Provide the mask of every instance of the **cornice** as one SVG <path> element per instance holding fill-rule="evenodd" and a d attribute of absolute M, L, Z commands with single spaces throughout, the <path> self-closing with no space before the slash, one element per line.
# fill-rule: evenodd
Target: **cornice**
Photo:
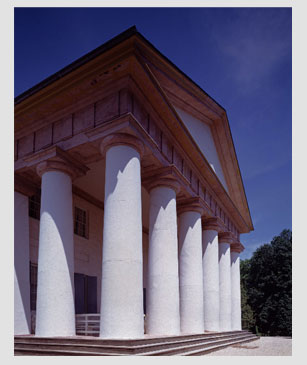
<path fill-rule="evenodd" d="M 211 110 L 212 115 L 220 115 L 226 110 L 220 105 L 211 97 L 198 85 L 188 76 L 181 71 L 178 67 L 163 55 L 151 44 L 142 36 L 142 42 L 137 42 L 136 47 L 137 51 L 144 60 L 151 65 L 158 68 L 166 77 L 175 81 L 181 88 L 186 90 L 187 93 L 194 96 L 201 103 Z"/>
<path fill-rule="evenodd" d="M 210 126 L 215 122 L 211 119 L 204 113 L 198 110 L 192 105 L 188 103 L 187 102 L 187 101 L 181 98 L 177 95 L 171 90 L 170 90 L 166 88 L 164 89 L 166 95 L 173 105 L 193 116 L 197 119 L 205 123 L 209 126 Z"/>
<path fill-rule="evenodd" d="M 244 215 L 249 225 L 251 230 L 254 230 L 253 223 L 252 221 L 245 190 L 241 172 L 234 144 L 229 122 L 226 111 L 223 115 L 223 122 L 222 124 L 224 129 L 227 136 L 227 140 L 229 145 L 228 150 L 228 154 L 232 155 L 231 161 L 233 166 L 233 170 L 239 178 L 231 180 L 236 182 L 233 187 L 233 193 L 234 199 L 240 210 Z M 227 156 L 227 152 L 223 155 Z M 228 175 L 230 174 L 228 171 Z"/>

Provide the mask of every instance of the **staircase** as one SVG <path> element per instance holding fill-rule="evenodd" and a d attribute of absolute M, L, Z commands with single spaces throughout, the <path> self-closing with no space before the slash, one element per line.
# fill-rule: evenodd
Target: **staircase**
<path fill-rule="evenodd" d="M 218 333 L 205 333 L 192 335 L 188 335 L 157 337 L 146 337 L 142 339 L 130 340 L 116 340 L 102 339 L 95 337 L 82 336 L 70 337 L 35 337 L 31 335 L 25 336 L 15 336 L 14 341 L 14 355 L 47 356 L 109 356 L 132 355 L 137 356 L 141 355 L 154 356 L 161 356 L 180 355 L 184 356 L 203 355 L 221 349 L 225 347 L 257 340 L 259 338 L 252 333 L 244 331 L 237 331 Z"/>

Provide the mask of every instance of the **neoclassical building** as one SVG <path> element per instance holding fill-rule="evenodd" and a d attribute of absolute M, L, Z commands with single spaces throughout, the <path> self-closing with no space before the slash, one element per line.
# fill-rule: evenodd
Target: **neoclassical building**
<path fill-rule="evenodd" d="M 223 108 L 132 27 L 15 98 L 15 312 L 15 335 L 31 334 L 31 313 L 37 337 L 74 336 L 76 332 L 76 314 L 97 313 L 100 319 L 99 337 L 103 338 L 138 339 L 147 335 L 162 336 L 195 333 L 241 330 L 240 277 L 240 253 L 244 248 L 240 241 L 240 234 L 254 230 L 226 112 Z"/>

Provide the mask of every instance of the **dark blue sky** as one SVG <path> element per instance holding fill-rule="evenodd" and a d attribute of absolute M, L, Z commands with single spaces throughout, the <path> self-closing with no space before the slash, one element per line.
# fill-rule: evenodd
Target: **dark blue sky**
<path fill-rule="evenodd" d="M 254 225 L 256 231 L 240 236 L 245 248 L 242 258 L 249 258 L 251 254 L 259 245 L 269 242 L 285 228 L 292 229 L 292 126 L 291 115 L 292 81 L 291 77 L 292 59 L 291 8 L 87 8 L 15 8 L 15 97 L 21 93 L 86 53 L 133 25 L 158 49 L 226 109 L 228 116 L 247 197 Z"/>

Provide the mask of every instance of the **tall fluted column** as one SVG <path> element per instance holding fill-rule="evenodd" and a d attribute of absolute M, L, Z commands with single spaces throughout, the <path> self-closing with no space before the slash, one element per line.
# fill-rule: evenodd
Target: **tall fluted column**
<path fill-rule="evenodd" d="M 242 330 L 241 321 L 241 300 L 240 277 L 240 252 L 241 252 L 240 248 L 231 247 L 231 314 L 232 330 Z"/>
<path fill-rule="evenodd" d="M 146 323 L 147 329 L 147 333 L 153 335 L 178 335 L 180 331 L 179 292 L 178 263 L 177 217 L 176 206 L 176 189 L 171 181 L 155 181 L 155 185 L 150 187 L 149 245 L 148 262 L 147 293 L 147 318 Z"/>
<path fill-rule="evenodd" d="M 204 311 L 204 327 L 205 331 L 219 331 L 220 327 L 219 310 L 220 306 L 219 287 L 219 253 L 218 234 L 220 226 L 217 218 L 211 218 L 203 221 L 203 233 L 202 237 L 203 249 L 203 279 Z"/>
<path fill-rule="evenodd" d="M 202 245 L 201 208 L 199 205 L 187 202 L 178 208 L 179 214 L 179 282 L 180 304 L 180 325 L 182 333 L 202 333 L 204 330 L 203 293 L 202 253 Z"/>
<path fill-rule="evenodd" d="M 105 194 L 102 269 L 100 338 L 141 338 L 144 334 L 142 268 L 142 227 L 141 182 L 140 164 L 141 144 L 134 137 L 126 135 L 112 135 L 103 140 L 101 147 L 104 154 L 106 149 L 105 165 Z"/>
<path fill-rule="evenodd" d="M 228 232 L 223 233 L 219 234 L 219 279 L 220 301 L 220 331 L 231 331 L 232 328 L 231 323 L 231 279 L 230 256 L 230 243 L 232 242 L 232 238 Z"/>
<path fill-rule="evenodd" d="M 74 279 L 74 252 L 73 229 L 72 194 L 72 178 L 73 172 L 69 166 L 62 162 L 47 161 L 38 165 L 37 171 L 42 178 L 41 187 L 41 206 L 39 240 L 38 271 L 36 315 L 36 336 L 70 336 L 75 335 Z"/>
<path fill-rule="evenodd" d="M 15 273 L 14 278 L 14 335 L 21 335 L 30 334 L 31 331 L 30 326 L 31 321 L 30 314 L 30 293 L 29 270 L 29 224 L 28 201 L 28 197 L 16 191 L 15 190 L 14 197 L 14 269 Z"/>

